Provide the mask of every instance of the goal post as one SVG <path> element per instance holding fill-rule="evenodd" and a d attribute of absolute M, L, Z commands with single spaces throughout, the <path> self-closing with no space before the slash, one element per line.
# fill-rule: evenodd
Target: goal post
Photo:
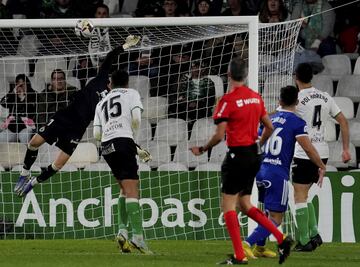
<path fill-rule="evenodd" d="M 149 164 L 140 163 L 141 203 L 144 216 L 143 224 L 146 237 L 150 239 L 227 239 L 220 207 L 220 190 L 219 171 L 226 149 L 225 142 L 221 143 L 210 152 L 199 157 L 192 156 L 188 148 L 195 144 L 203 145 L 214 131 L 211 113 L 216 102 L 227 90 L 227 67 L 232 57 L 240 57 L 248 63 L 249 73 L 248 86 L 262 94 L 268 111 L 276 108 L 280 87 L 292 83 L 293 62 L 297 37 L 302 21 L 292 21 L 276 24 L 259 24 L 256 16 L 235 17 L 126 18 L 89 19 L 98 30 L 94 38 L 82 38 L 75 35 L 74 28 L 78 19 L 20 20 L 0 20 L 0 31 L 6 32 L 8 37 L 0 41 L 0 98 L 6 96 L 15 87 L 15 77 L 23 73 L 28 77 L 38 98 L 34 118 L 36 127 L 47 121 L 58 108 L 66 106 L 74 92 L 84 87 L 96 74 L 99 62 L 107 52 L 102 43 L 110 44 L 112 48 L 123 43 L 129 34 L 145 37 L 141 44 L 114 58 L 113 69 L 125 68 L 130 74 L 129 86 L 139 91 L 144 107 L 141 127 L 136 141 L 151 152 L 153 159 Z M 117 231 L 117 207 L 118 188 L 97 148 L 90 124 L 71 160 L 54 177 L 37 187 L 24 199 L 16 197 L 13 191 L 25 152 L 26 146 L 17 139 L 0 139 L 0 157 L 0 221 L 6 226 L 0 234 L 7 238 L 111 238 Z M 53 161 L 57 151 L 56 147 L 45 144 L 39 151 L 39 155 L 32 171 L 35 175 Z M 65 72 L 64 87 L 66 94 L 50 92 L 57 86 L 51 78 L 51 74 L 56 68 Z M 187 89 L 191 87 L 200 88 L 200 84 L 207 90 L 190 113 L 192 99 Z M 239 214 L 244 236 L 256 226 Z M 12 111 L 5 107 L 0 107 L 1 124 Z M 289 232 L 293 231 L 291 215 L 285 224 Z M 0 138 L 11 136 L 5 128 L 0 131 Z M 141 57 L 145 57 L 146 65 L 142 65 Z M 256 201 L 256 191 L 251 200 Z M 190 99 L 183 100 L 184 95 Z"/>

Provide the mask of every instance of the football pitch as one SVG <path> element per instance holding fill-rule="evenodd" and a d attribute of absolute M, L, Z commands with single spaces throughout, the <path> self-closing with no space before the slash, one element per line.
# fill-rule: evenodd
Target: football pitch
<path fill-rule="evenodd" d="M 225 259 L 227 253 L 231 253 L 231 243 L 227 241 L 151 241 L 147 243 L 156 254 L 149 256 L 136 253 L 126 254 L 120 254 L 114 241 L 108 240 L 0 240 L 0 267 L 20 266 L 23 267 L 29 266 L 46 267 L 71 266 L 78 267 L 113 266 L 145 266 L 149 267 L 176 266 L 182 267 L 191 266 L 216 266 L 216 262 Z M 334 243 L 326 243 L 315 251 L 310 253 L 292 253 L 289 259 L 285 262 L 283 266 L 297 266 L 301 267 L 306 266 L 339 266 L 343 267 L 352 266 L 356 267 L 360 266 L 360 244 Z M 276 259 L 258 259 L 249 261 L 249 266 L 279 266 L 277 257 Z M 271 248 L 275 248 L 275 244 L 271 244 Z"/>

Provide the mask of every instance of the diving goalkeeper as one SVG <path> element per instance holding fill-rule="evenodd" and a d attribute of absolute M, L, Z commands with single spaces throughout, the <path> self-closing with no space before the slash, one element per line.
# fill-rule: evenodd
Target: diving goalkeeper
<path fill-rule="evenodd" d="M 40 128 L 28 144 L 23 164 L 23 168 L 14 190 L 19 196 L 25 196 L 28 192 L 32 190 L 34 186 L 47 180 L 63 167 L 69 159 L 76 148 L 91 121 L 94 117 L 96 106 L 102 96 L 107 92 L 107 88 L 111 66 L 114 58 L 125 50 L 138 44 L 140 37 L 130 35 L 126 39 L 125 43 L 109 52 L 101 66 L 96 77 L 89 82 L 85 87 L 77 92 L 73 100 L 66 108 L 57 111 L 47 124 Z M 60 151 L 53 163 L 43 170 L 39 176 L 35 177 L 30 177 L 30 169 L 37 157 L 39 147 L 45 143 L 54 144 L 60 149 Z"/>

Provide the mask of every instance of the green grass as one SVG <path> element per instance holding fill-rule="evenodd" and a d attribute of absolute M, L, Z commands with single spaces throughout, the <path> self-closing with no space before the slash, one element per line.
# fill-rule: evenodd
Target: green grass
<path fill-rule="evenodd" d="M 29 266 L 46 267 L 59 266 L 90 267 L 98 267 L 115 266 L 119 267 L 128 266 L 145 266 L 149 267 L 174 266 L 184 267 L 189 266 L 215 266 L 216 262 L 225 259 L 227 253 L 231 252 L 231 243 L 227 241 L 152 241 L 148 242 L 155 255 L 151 256 L 147 256 L 134 253 L 125 255 L 118 252 L 115 242 L 108 240 L 0 240 L 0 267 L 20 266 L 23 267 Z M 298 267 L 311 266 L 338 266 L 345 267 L 349 266 L 360 267 L 360 244 L 352 244 L 330 243 L 325 244 L 314 252 L 304 254 L 292 253 L 289 259 L 286 261 L 284 266 Z M 249 266 L 279 266 L 276 259 L 258 259 L 249 261 Z M 275 247 L 272 243 L 270 246 Z"/>

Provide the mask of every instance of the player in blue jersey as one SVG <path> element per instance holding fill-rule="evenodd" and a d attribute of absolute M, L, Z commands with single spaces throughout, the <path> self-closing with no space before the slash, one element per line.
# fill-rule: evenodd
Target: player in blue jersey
<path fill-rule="evenodd" d="M 288 184 L 290 169 L 296 141 L 302 147 L 309 157 L 319 168 L 319 183 L 321 183 L 325 172 L 325 166 L 315 148 L 311 143 L 307 133 L 305 121 L 299 117 L 294 113 L 298 102 L 298 89 L 292 85 L 281 88 L 279 105 L 282 107 L 270 117 L 274 127 L 274 131 L 264 146 L 264 157 L 259 171 L 256 176 L 256 181 L 259 192 L 259 201 L 264 203 L 264 208 L 275 225 L 280 225 L 282 221 L 284 212 L 287 210 L 288 198 Z M 249 236 L 244 243 L 244 250 L 248 258 L 265 257 L 275 257 L 276 253 L 264 247 L 266 238 L 271 234 L 266 229 L 259 225 Z M 250 248 L 256 244 L 253 250 Z"/>

